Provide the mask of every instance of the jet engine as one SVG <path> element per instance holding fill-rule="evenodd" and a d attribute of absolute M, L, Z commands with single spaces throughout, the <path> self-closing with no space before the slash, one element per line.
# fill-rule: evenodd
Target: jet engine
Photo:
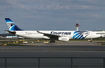
<path fill-rule="evenodd" d="M 61 41 L 69 41 L 69 37 L 59 37 L 58 40 Z"/>

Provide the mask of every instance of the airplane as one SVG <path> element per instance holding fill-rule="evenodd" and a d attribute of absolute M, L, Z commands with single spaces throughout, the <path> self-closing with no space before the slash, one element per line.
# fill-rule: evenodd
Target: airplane
<path fill-rule="evenodd" d="M 100 35 L 93 31 L 62 31 L 50 30 L 52 31 L 48 30 L 50 31 L 40 30 L 31 30 L 33 31 L 28 30 L 24 30 L 20 28 L 9 18 L 5 18 L 5 20 L 7 24 L 8 28 L 7 32 L 17 35 L 23 37 L 27 38 L 42 39 L 49 39 L 50 41 L 50 43 L 55 43 L 55 40 L 62 41 L 69 41 L 71 39 L 88 39 L 99 38 L 100 36 Z"/>

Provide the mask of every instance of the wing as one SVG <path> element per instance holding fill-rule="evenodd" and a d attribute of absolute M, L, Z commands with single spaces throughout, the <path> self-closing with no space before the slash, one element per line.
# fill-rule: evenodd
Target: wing
<path fill-rule="evenodd" d="M 43 36 L 46 36 L 50 38 L 51 39 L 57 39 L 58 41 L 58 37 L 61 37 L 59 35 L 55 35 L 46 33 L 41 32 L 37 30 L 38 33 L 43 34 L 45 35 Z"/>

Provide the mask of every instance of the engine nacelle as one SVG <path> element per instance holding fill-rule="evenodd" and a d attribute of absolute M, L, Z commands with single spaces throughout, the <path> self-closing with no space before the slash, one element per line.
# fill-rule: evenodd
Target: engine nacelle
<path fill-rule="evenodd" d="M 49 37 L 45 36 L 42 37 L 45 39 L 51 39 Z"/>
<path fill-rule="evenodd" d="M 69 41 L 69 37 L 59 37 L 58 40 L 61 41 Z"/>
<path fill-rule="evenodd" d="M 100 37 L 103 37 L 101 38 L 105 37 L 105 35 L 101 35 Z"/>

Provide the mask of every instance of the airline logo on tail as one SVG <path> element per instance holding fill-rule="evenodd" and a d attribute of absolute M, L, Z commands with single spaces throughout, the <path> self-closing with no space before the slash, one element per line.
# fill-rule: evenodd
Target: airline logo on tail
<path fill-rule="evenodd" d="M 10 18 L 5 18 L 5 20 L 9 29 L 9 31 L 16 31 L 23 30 L 21 29 L 16 25 L 14 23 Z"/>

